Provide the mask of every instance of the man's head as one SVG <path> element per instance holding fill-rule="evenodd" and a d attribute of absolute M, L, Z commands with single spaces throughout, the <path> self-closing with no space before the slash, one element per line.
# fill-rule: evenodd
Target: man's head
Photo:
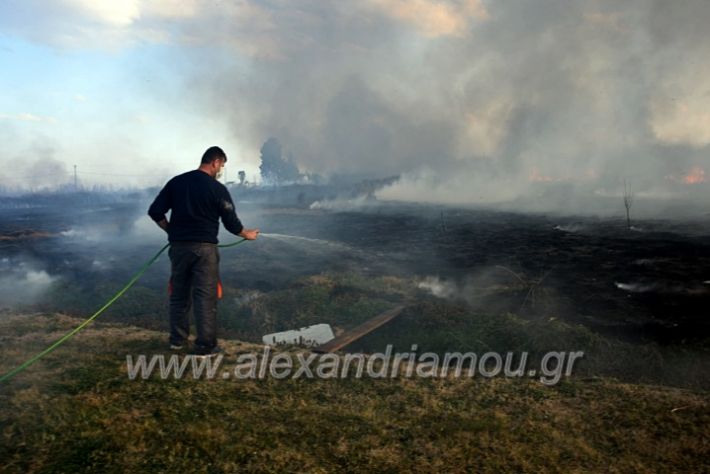
<path fill-rule="evenodd" d="M 227 160 L 226 154 L 224 152 L 220 147 L 212 146 L 206 150 L 202 157 L 199 169 L 205 172 L 214 178 L 217 179 L 221 178 L 224 165 Z"/>

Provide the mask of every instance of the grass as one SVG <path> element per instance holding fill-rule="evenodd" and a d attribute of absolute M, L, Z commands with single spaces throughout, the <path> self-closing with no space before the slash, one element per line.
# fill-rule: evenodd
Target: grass
<path fill-rule="evenodd" d="M 306 379 L 222 380 L 170 379 L 127 380 L 125 354 L 157 354 L 165 347 L 166 334 L 123 324 L 97 322 L 42 360 L 0 388 L 1 472 L 383 472 L 708 472 L 710 468 L 709 443 L 710 409 L 707 392 L 648 385 L 623 383 L 611 378 L 569 378 L 550 388 L 530 379 L 479 378 L 310 380 Z M 0 372 L 8 371 L 80 321 L 62 314 L 4 315 L 0 322 Z M 230 353 L 261 350 L 259 346 L 228 339 L 223 343 Z"/>
<path fill-rule="evenodd" d="M 624 382 L 670 385 L 683 388 L 710 389 L 710 374 L 706 369 L 710 361 L 710 348 L 708 344 L 662 346 L 654 342 L 631 342 L 600 334 L 582 325 L 566 321 L 563 315 L 550 311 L 541 316 L 527 317 L 507 312 L 482 311 L 465 302 L 440 299 L 416 288 L 415 282 L 406 279 L 386 276 L 368 278 L 354 273 L 326 273 L 297 279 L 288 287 L 263 293 L 244 301 L 242 297 L 255 291 L 227 287 L 219 308 L 220 331 L 223 336 L 250 342 L 260 342 L 264 334 L 320 323 L 328 323 L 339 334 L 399 304 L 406 303 L 408 308 L 402 315 L 352 345 L 347 349 L 366 352 L 383 351 L 389 343 L 397 350 L 406 351 L 413 344 L 417 344 L 420 352 L 472 351 L 481 354 L 491 350 L 503 353 L 508 351 L 529 352 L 532 359 L 538 359 L 548 351 L 584 351 L 585 357 L 575 366 L 578 375 L 615 377 Z M 158 290 L 137 284 L 130 292 L 130 297 L 120 299 L 100 317 L 102 321 L 119 322 L 156 330 L 167 331 L 167 297 L 162 287 Z M 62 308 L 75 314 L 92 314 L 115 290 L 115 282 L 99 283 L 101 290 L 58 285 L 51 290 L 52 302 L 40 308 L 52 313 Z M 488 292 L 499 291 L 502 299 L 510 289 L 503 287 Z"/>

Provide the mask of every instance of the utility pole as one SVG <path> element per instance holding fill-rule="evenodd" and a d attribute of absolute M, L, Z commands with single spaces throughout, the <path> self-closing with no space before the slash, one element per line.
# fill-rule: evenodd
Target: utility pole
<path fill-rule="evenodd" d="M 627 227 L 630 231 L 631 228 L 630 209 L 633 203 L 634 197 L 633 192 L 627 188 L 626 180 L 624 178 L 624 203 L 626 211 L 627 223 Z"/>

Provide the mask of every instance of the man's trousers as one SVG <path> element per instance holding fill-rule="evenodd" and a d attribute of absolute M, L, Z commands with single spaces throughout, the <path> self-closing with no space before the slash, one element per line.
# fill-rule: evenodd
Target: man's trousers
<path fill-rule="evenodd" d="M 200 352 L 210 352 L 217 344 L 216 330 L 219 271 L 219 252 L 216 244 L 199 242 L 172 242 L 169 251 L 171 263 L 171 291 L 169 303 L 170 327 L 170 344 L 183 345 L 187 343 L 189 334 L 189 310 L 193 309 L 197 335 L 194 345 L 194 350 Z"/>

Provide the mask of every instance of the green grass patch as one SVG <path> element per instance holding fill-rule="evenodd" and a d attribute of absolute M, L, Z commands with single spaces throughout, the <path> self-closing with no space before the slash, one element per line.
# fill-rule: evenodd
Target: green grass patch
<path fill-rule="evenodd" d="M 99 323 L 0 388 L 1 472 L 375 472 L 705 472 L 710 468 L 707 447 L 710 413 L 707 392 L 622 383 L 608 378 L 583 379 L 573 376 L 550 388 L 530 379 L 479 378 L 310 380 L 306 379 L 215 380 L 128 380 L 125 371 L 125 353 L 159 353 L 165 338 L 162 333 L 120 325 Z M 5 330 L 17 319 L 25 338 L 8 339 L 0 351 L 2 371 L 19 363 L 51 335 L 41 329 L 26 333 L 27 316 L 6 320 Z M 73 322 L 65 316 L 43 315 L 33 318 L 36 325 L 64 329 Z M 253 350 L 258 348 L 226 340 L 227 347 Z"/>

